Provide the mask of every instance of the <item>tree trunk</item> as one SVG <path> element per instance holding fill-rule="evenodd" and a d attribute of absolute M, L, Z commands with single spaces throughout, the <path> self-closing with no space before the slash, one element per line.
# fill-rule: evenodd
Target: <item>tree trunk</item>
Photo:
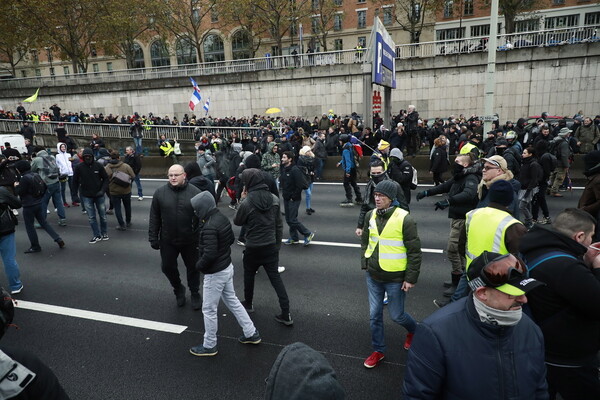
<path fill-rule="evenodd" d="M 510 34 L 515 32 L 515 19 L 516 15 L 512 13 L 508 13 L 506 12 L 504 13 L 505 21 L 505 28 L 506 34 Z"/>

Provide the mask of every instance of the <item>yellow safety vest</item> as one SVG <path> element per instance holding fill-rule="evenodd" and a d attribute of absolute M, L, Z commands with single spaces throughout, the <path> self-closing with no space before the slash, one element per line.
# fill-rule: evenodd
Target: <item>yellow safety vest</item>
<path fill-rule="evenodd" d="M 473 148 L 477 148 L 477 146 L 469 142 L 468 142 L 461 148 L 459 154 L 468 154 Z M 477 155 L 479 157 L 480 152 L 478 150 Z"/>
<path fill-rule="evenodd" d="M 509 252 L 505 244 L 505 234 L 507 229 L 514 224 L 521 223 L 507 212 L 491 207 L 485 207 L 470 211 L 466 215 L 466 219 L 465 223 L 467 240 L 466 247 L 466 268 L 468 269 L 471 262 L 485 251 L 493 252 L 501 254 L 508 254 Z"/>
<path fill-rule="evenodd" d="M 381 233 L 378 231 L 378 227 L 376 221 L 376 210 L 373 210 L 369 224 L 369 241 L 368 246 L 365 252 L 365 258 L 370 258 L 377 246 L 379 246 L 379 257 L 378 261 L 381 269 L 388 272 L 394 272 L 405 271 L 407 266 L 407 251 L 403 239 L 403 221 L 408 212 L 400 208 L 396 208 L 389 219 Z"/>
<path fill-rule="evenodd" d="M 158 147 L 162 150 L 163 150 L 164 154 L 164 157 L 168 157 L 174 150 L 173 146 L 172 146 L 168 140 L 165 140 L 161 146 Z"/>

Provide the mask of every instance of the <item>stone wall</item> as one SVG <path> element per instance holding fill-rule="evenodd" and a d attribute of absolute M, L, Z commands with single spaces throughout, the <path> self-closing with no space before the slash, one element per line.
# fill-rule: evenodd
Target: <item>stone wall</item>
<path fill-rule="evenodd" d="M 572 115 L 580 109 L 587 115 L 597 115 L 600 102 L 599 64 L 600 60 L 600 43 L 591 43 L 543 48 L 518 49 L 507 52 L 498 52 L 496 80 L 496 111 L 503 120 L 547 112 L 552 115 Z M 298 115 L 311 118 L 332 109 L 342 115 L 363 109 L 363 75 L 361 64 L 335 65 L 232 74 L 213 75 L 197 80 L 204 98 L 211 97 L 210 114 L 215 117 L 260 115 L 269 107 L 282 107 L 284 116 Z M 392 112 L 407 108 L 407 104 L 415 104 L 422 117 L 447 116 L 451 114 L 483 114 L 487 53 L 396 60 L 398 89 L 392 92 Z M 182 117 L 184 113 L 191 114 L 188 107 L 191 89 L 188 78 L 166 78 L 153 81 L 135 81 L 53 88 L 41 87 L 39 101 L 25 106 L 30 110 L 42 111 L 56 102 L 65 111 L 130 115 L 134 112 Z M 0 105 L 7 109 L 15 110 L 17 102 L 31 95 L 29 90 L 0 90 Z M 199 114 L 204 115 L 200 105 Z"/>

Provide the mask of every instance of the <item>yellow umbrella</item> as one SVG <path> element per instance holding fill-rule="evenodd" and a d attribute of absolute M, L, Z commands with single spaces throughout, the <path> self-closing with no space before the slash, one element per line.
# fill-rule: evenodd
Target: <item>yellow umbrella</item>
<path fill-rule="evenodd" d="M 265 111 L 266 114 L 273 114 L 281 112 L 282 110 L 278 108 L 274 107 L 272 108 L 270 108 Z"/>

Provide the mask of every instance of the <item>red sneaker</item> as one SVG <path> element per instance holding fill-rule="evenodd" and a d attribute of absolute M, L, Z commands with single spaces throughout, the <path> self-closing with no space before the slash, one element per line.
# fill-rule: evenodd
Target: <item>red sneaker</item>
<path fill-rule="evenodd" d="M 415 333 L 407 333 L 406 339 L 403 347 L 404 347 L 405 350 L 409 350 L 410 349 L 414 334 Z"/>
<path fill-rule="evenodd" d="M 72 205 L 75 206 L 75 207 L 80 205 L 81 204 L 77 202 L 73 202 Z"/>
<path fill-rule="evenodd" d="M 375 351 L 365 360 L 364 365 L 367 368 L 373 368 L 377 366 L 384 358 L 384 354 L 380 352 L 376 351 Z"/>
<path fill-rule="evenodd" d="M 71 206 L 66 202 L 64 202 L 63 205 L 64 207 L 68 208 Z"/>

